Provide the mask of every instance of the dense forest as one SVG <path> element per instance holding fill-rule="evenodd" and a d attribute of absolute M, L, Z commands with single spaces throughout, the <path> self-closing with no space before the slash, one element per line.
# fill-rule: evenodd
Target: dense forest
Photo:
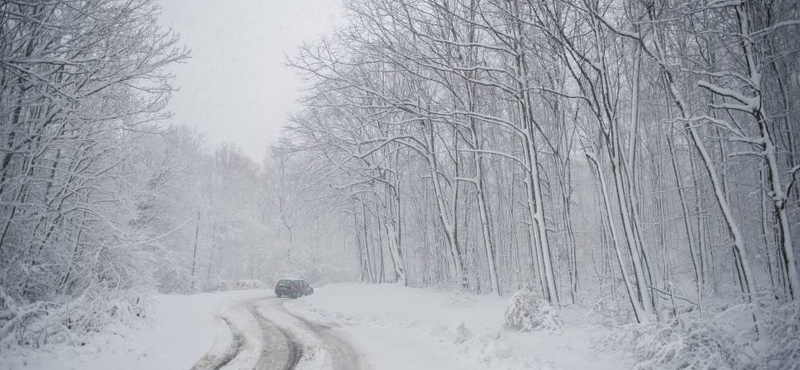
<path fill-rule="evenodd" d="M 140 313 L 146 292 L 196 292 L 232 279 L 273 279 L 285 273 L 301 274 L 313 282 L 349 280 L 451 289 L 480 294 L 505 295 L 530 289 L 554 306 L 602 304 L 622 322 L 649 323 L 684 314 L 699 318 L 736 307 L 746 313 L 754 333 L 792 337 L 779 323 L 797 315 L 800 284 L 795 256 L 800 224 L 800 136 L 799 4 L 793 1 L 527 0 L 348 0 L 344 28 L 304 46 L 286 63 L 308 81 L 302 110 L 291 118 L 286 135 L 257 163 L 232 144 L 211 147 L 196 130 L 162 124 L 171 89 L 164 67 L 190 57 L 172 32 L 156 25 L 157 8 L 150 0 L 59 0 L 50 2 L 2 1 L 0 14 L 0 341 L 36 344 Z"/>
<path fill-rule="evenodd" d="M 798 278 L 794 254 L 800 195 L 794 186 L 798 169 L 798 113 L 793 97 L 798 95 L 797 6 L 794 2 L 526 1 L 353 1 L 348 4 L 349 26 L 320 42 L 306 46 L 290 64 L 304 72 L 312 84 L 303 111 L 294 118 L 292 148 L 307 154 L 321 179 L 329 184 L 329 195 L 340 199 L 342 210 L 352 215 L 363 281 L 398 281 L 413 285 L 443 285 L 472 291 L 502 294 L 522 288 L 534 289 L 555 305 L 577 303 L 585 296 L 611 296 L 626 300 L 637 321 L 646 323 L 671 296 L 680 296 L 700 309 L 707 298 L 740 296 L 750 301 L 768 296 L 781 301 L 797 300 Z"/>
<path fill-rule="evenodd" d="M 76 341 L 71 333 L 100 330 L 111 321 L 132 321 L 147 310 L 146 296 L 154 291 L 186 293 L 224 288 L 227 280 L 260 279 L 266 282 L 289 272 L 319 281 L 324 277 L 342 280 L 354 275 L 324 256 L 333 254 L 340 262 L 342 239 L 329 240 L 323 230 L 339 228 L 327 212 L 304 213 L 301 182 L 305 181 L 292 158 L 276 148 L 259 163 L 246 156 L 234 143 L 211 146 L 203 134 L 187 127 L 164 125 L 169 115 L 165 109 L 172 91 L 166 66 L 187 60 L 190 51 L 180 46 L 175 33 L 157 25 L 158 6 L 151 0 L 61 0 L 48 2 L 0 1 L 0 200 L 0 343 L 37 346 L 52 341 Z M 315 225 L 300 232 L 294 229 L 301 224 Z"/>

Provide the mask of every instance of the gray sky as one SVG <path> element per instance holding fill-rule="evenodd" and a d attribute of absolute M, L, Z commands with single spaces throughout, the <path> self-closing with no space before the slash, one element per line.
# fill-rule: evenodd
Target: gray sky
<path fill-rule="evenodd" d="M 173 123 L 195 127 L 207 134 L 212 147 L 224 141 L 237 143 L 252 159 L 260 161 L 268 144 L 275 142 L 281 135 L 289 114 L 297 110 L 302 80 L 289 68 L 283 65 L 286 55 L 294 55 L 297 48 L 304 41 L 314 41 L 341 23 L 341 0 L 161 0 L 162 12 L 161 23 L 180 33 L 182 43 L 191 48 L 193 57 L 186 63 L 169 69 L 177 76 L 173 84 L 181 90 L 174 93 L 168 109 L 174 113 Z"/>

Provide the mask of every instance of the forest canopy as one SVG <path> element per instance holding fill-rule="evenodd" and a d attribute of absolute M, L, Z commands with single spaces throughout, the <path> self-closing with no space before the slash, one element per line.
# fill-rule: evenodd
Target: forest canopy
<path fill-rule="evenodd" d="M 638 323 L 626 333 L 652 330 L 657 323 L 672 323 L 639 352 L 663 365 L 677 357 L 659 350 L 692 333 L 723 333 L 721 322 L 705 318 L 736 314 L 750 343 L 763 338 L 781 343 L 763 358 L 798 358 L 800 345 L 785 338 L 798 338 L 800 289 L 796 257 L 800 211 L 800 107 L 796 106 L 800 90 L 800 5 L 796 1 L 508 0 L 346 0 L 344 27 L 300 48 L 286 63 L 307 82 L 301 109 L 289 120 L 287 132 L 256 162 L 233 143 L 210 146 L 204 134 L 185 126 L 165 123 L 172 88 L 167 66 L 189 60 L 174 31 L 160 26 L 154 0 L 0 1 L 0 346 L 39 346 L 49 342 L 81 342 L 76 333 L 98 332 L 111 322 L 125 322 L 146 315 L 147 296 L 153 293 L 192 293 L 224 288 L 229 280 L 272 281 L 283 274 L 300 275 L 313 284 L 350 280 L 450 289 L 476 294 L 526 297 L 526 305 L 554 312 L 568 305 L 585 305 L 604 312 L 615 325 Z M 739 342 L 714 334 L 719 341 L 691 348 L 698 364 L 715 352 L 713 367 L 736 367 Z"/>
<path fill-rule="evenodd" d="M 313 154 L 310 165 L 353 219 L 351 226 L 358 244 L 362 281 L 396 281 L 412 285 L 433 285 L 500 294 L 528 287 L 555 305 L 577 303 L 586 298 L 610 297 L 627 302 L 627 309 L 638 322 L 649 322 L 678 296 L 700 311 L 707 300 L 738 297 L 750 302 L 767 297 L 782 302 L 797 301 L 799 285 L 795 256 L 800 195 L 795 187 L 798 170 L 798 84 L 797 3 L 790 1 L 698 1 L 688 2 L 632 1 L 353 0 L 346 3 L 349 25 L 318 42 L 305 46 L 290 64 L 305 75 L 310 85 L 304 108 L 295 118 L 291 137 L 294 150 Z"/>

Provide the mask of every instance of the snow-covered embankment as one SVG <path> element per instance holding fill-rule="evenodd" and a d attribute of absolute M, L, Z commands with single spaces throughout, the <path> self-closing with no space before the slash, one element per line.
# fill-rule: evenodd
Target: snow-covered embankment
<path fill-rule="evenodd" d="M 337 325 L 350 335 L 353 345 L 365 355 L 372 368 L 384 370 L 403 369 L 529 369 L 576 370 L 580 369 L 615 370 L 631 367 L 627 361 L 619 359 L 620 353 L 599 352 L 593 348 L 592 340 L 600 340 L 609 332 L 600 326 L 591 324 L 584 308 L 566 308 L 561 310 L 563 327 L 560 333 L 549 332 L 515 333 L 502 328 L 504 314 L 509 297 L 481 296 L 431 289 L 416 289 L 392 285 L 337 284 L 319 288 L 314 295 L 284 304 L 286 308 L 315 321 Z"/>
<path fill-rule="evenodd" d="M 247 298 L 264 296 L 266 291 L 236 291 L 190 295 L 153 295 L 147 318 L 137 326 L 112 325 L 103 332 L 84 337 L 85 345 L 79 347 L 62 345 L 36 350 L 27 350 L 14 353 L 6 353 L 0 356 L 0 370 L 10 369 L 89 370 L 190 369 L 201 359 L 215 361 L 226 356 L 229 351 L 234 350 L 240 353 L 231 361 L 256 363 L 261 347 L 259 329 L 249 330 L 251 319 L 230 305 Z"/>

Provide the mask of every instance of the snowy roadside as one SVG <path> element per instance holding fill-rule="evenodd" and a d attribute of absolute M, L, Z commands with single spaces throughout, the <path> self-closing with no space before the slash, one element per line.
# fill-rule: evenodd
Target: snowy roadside
<path fill-rule="evenodd" d="M 608 329 L 590 323 L 585 308 L 566 308 L 561 311 L 563 327 L 560 333 L 545 332 L 515 333 L 502 329 L 502 321 L 509 297 L 479 296 L 432 289 L 416 289 L 393 285 L 337 284 L 317 289 L 314 295 L 286 303 L 285 308 L 321 323 L 339 324 L 375 369 L 388 370 L 399 369 L 525 369 L 562 370 L 594 369 L 606 370 L 630 368 L 633 364 L 620 353 L 602 352 L 593 348 L 593 341 L 599 341 L 609 333 Z"/>
<path fill-rule="evenodd" d="M 46 369 L 51 370 L 96 370 L 189 369 L 206 354 L 223 355 L 229 348 L 233 335 L 230 327 L 247 327 L 249 318 L 243 317 L 228 307 L 228 303 L 265 295 L 265 291 L 239 291 L 190 295 L 156 295 L 152 297 L 151 308 L 148 312 L 149 317 L 137 327 L 128 327 L 121 325 L 113 325 L 103 332 L 92 335 L 84 346 L 76 347 L 61 345 L 39 350 L 0 354 L 0 370 Z M 258 332 L 251 333 L 246 330 L 241 334 L 247 339 L 243 352 L 254 352 L 256 356 L 238 356 L 236 361 L 256 361 L 261 343 L 253 343 L 252 338 L 259 336 Z"/>
<path fill-rule="evenodd" d="M 561 310 L 563 328 L 559 333 L 549 332 L 516 333 L 501 328 L 509 297 L 481 296 L 431 289 L 416 289 L 393 285 L 339 284 L 316 289 L 316 294 L 295 300 L 258 301 L 270 294 L 265 291 L 242 291 L 189 295 L 153 295 L 148 320 L 133 328 L 117 325 L 87 339 L 88 343 L 83 347 L 56 346 L 45 350 L 0 354 L 0 369 L 96 370 L 173 369 L 197 369 L 216 368 L 225 363 L 224 369 L 253 369 L 264 347 L 264 334 L 256 316 L 264 317 L 284 327 L 304 350 L 298 369 L 342 368 L 329 356 L 336 343 L 314 331 L 303 319 L 322 324 L 314 328 L 341 332 L 343 339 L 352 343 L 356 353 L 344 354 L 363 363 L 365 369 L 394 370 L 417 369 L 456 370 L 500 369 L 565 370 L 590 369 L 605 370 L 631 368 L 630 361 L 618 359 L 620 353 L 599 352 L 593 348 L 593 341 L 601 340 L 610 330 L 589 322 L 587 309 L 567 308 Z"/>

